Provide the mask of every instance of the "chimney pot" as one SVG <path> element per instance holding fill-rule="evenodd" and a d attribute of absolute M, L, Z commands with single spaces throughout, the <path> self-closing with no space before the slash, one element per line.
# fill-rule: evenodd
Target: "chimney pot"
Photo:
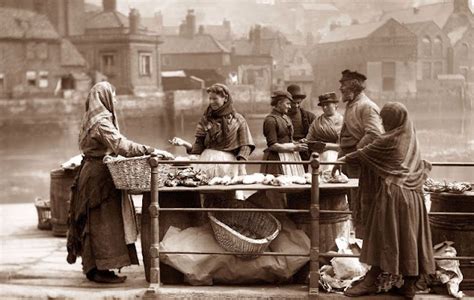
<path fill-rule="evenodd" d="M 116 0 L 104 0 L 102 1 L 103 5 L 103 10 L 106 11 L 116 11 Z"/>

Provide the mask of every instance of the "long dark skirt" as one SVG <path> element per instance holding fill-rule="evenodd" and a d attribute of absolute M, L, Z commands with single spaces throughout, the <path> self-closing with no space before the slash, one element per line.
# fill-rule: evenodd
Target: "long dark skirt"
<path fill-rule="evenodd" d="M 82 257 L 83 272 L 86 273 L 94 268 L 101 270 L 116 269 L 133 264 L 138 264 L 138 258 L 134 244 L 127 245 L 125 241 L 121 205 L 121 192 L 115 188 L 110 173 L 101 160 L 87 160 L 83 165 L 75 184 L 72 188 L 72 195 L 70 211 L 70 221 L 68 237 L 68 262 L 72 263 L 78 255 Z"/>
<path fill-rule="evenodd" d="M 360 261 L 373 266 L 378 266 L 384 271 L 393 274 L 409 276 L 417 276 L 421 274 L 432 274 L 435 270 L 431 235 L 427 211 L 424 204 L 423 196 L 421 191 L 405 189 L 393 184 L 387 184 L 380 179 L 374 198 L 373 205 L 369 208 L 365 225 L 366 232 L 361 253 Z"/>

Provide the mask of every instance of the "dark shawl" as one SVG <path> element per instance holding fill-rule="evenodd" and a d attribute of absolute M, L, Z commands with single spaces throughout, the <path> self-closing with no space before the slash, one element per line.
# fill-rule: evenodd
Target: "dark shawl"
<path fill-rule="evenodd" d="M 337 113 L 333 116 L 329 117 L 323 114 L 318 117 L 314 122 L 313 126 L 314 130 L 313 134 L 317 139 L 319 141 L 333 143 L 337 143 L 338 141 L 343 122 L 343 116 Z"/>
<path fill-rule="evenodd" d="M 253 150 L 255 147 L 248 125 L 244 117 L 235 111 L 232 98 L 227 87 L 223 85 L 219 85 L 227 92 L 228 100 L 219 109 L 213 110 L 209 105 L 198 124 L 196 130 L 196 139 L 204 139 L 204 147 L 216 150 L 229 151 L 237 149 L 243 146 L 248 146 Z"/>
<path fill-rule="evenodd" d="M 365 165 L 388 183 L 393 183 L 403 188 L 412 189 L 421 189 L 431 169 L 431 165 L 426 161 L 421 159 L 421 156 L 414 126 L 408 117 L 408 112 L 406 108 L 403 104 L 396 102 L 388 102 L 382 109 L 380 113 L 386 133 L 382 135 L 370 144 L 357 151 L 359 157 Z"/>

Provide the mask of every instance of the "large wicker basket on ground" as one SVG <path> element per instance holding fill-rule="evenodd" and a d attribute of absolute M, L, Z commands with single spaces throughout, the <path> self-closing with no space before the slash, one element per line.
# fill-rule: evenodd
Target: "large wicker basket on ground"
<path fill-rule="evenodd" d="M 237 256 L 245 258 L 253 258 L 258 257 L 258 254 L 264 252 L 272 241 L 277 237 L 281 229 L 281 224 L 272 214 L 261 212 L 209 212 L 208 214 L 215 238 L 220 245 L 229 252 L 243 252 L 249 254 Z M 205 205 L 211 207 L 242 208 L 255 208 L 254 205 L 246 201 L 240 201 L 234 200 L 232 201 L 226 201 L 222 202 L 217 205 Z"/>
<path fill-rule="evenodd" d="M 151 169 L 148 161 L 151 156 L 147 155 L 145 156 L 133 157 L 129 158 L 119 157 L 107 157 L 103 159 L 110 172 L 116 188 L 118 189 L 129 190 L 129 193 L 136 194 L 150 191 L 151 175 Z M 167 164 L 158 164 L 158 178 L 157 183 L 159 187 L 163 186 L 167 176 L 171 169 L 171 165 Z"/>

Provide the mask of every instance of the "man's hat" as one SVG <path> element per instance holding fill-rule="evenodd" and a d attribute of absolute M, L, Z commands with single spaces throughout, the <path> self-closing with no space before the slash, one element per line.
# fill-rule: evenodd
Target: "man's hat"
<path fill-rule="evenodd" d="M 367 78 L 366 76 L 356 71 L 351 71 L 347 69 L 343 71 L 342 72 L 342 77 L 339 82 L 341 82 L 354 79 L 358 80 L 360 82 L 364 82 Z"/>
<path fill-rule="evenodd" d="M 293 84 L 288 86 L 287 91 L 292 95 L 293 101 L 295 101 L 302 100 L 306 98 L 306 94 L 303 93 L 300 86 Z"/>
<path fill-rule="evenodd" d="M 334 92 L 330 92 L 323 94 L 318 97 L 319 101 L 318 106 L 321 106 L 326 103 L 338 103 L 339 101 L 337 98 L 336 93 Z"/>
<path fill-rule="evenodd" d="M 273 106 L 277 104 L 279 100 L 283 99 L 287 99 L 291 101 L 293 101 L 292 95 L 288 92 L 286 91 L 276 90 L 278 91 L 274 91 L 271 96 L 271 105 Z"/>

